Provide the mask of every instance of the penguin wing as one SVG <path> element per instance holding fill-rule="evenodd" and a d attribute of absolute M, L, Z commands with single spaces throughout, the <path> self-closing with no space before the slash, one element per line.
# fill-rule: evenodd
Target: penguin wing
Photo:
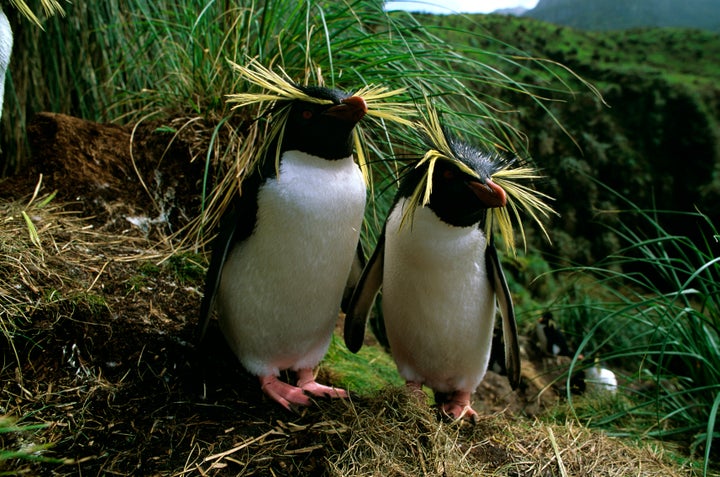
<path fill-rule="evenodd" d="M 512 300 L 509 290 L 494 244 L 490 240 L 486 249 L 486 264 L 503 320 L 503 333 L 505 345 L 505 358 L 508 378 L 512 388 L 515 389 L 519 386 L 520 378 L 520 356 L 518 340 L 517 328 Z"/>
<path fill-rule="evenodd" d="M 361 242 L 359 240 L 357 247 L 356 254 L 353 260 L 348 278 L 345 287 L 341 304 L 341 311 L 346 312 L 348 308 L 349 302 L 359 282 L 363 270 L 366 265 L 366 261 Z"/>
<path fill-rule="evenodd" d="M 363 345 L 366 323 L 374 301 L 381 287 L 383 278 L 384 258 L 385 230 L 383 230 L 372 255 L 364 269 L 347 308 L 344 327 L 344 338 L 347 348 L 354 353 L 358 352 Z"/>
<path fill-rule="evenodd" d="M 256 190 L 251 194 L 239 197 L 225 213 L 221 220 L 219 231 L 213 242 L 213 248 L 210 262 L 206 275 L 204 293 L 200 308 L 200 313 L 198 325 L 198 343 L 203 340 L 208 327 L 214 306 L 215 296 L 220 283 L 223 268 L 229 253 L 235 245 L 249 237 L 254 229 L 257 211 Z"/>

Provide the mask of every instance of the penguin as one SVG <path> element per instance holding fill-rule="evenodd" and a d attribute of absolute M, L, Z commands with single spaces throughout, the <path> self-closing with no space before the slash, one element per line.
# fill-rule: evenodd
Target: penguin
<path fill-rule="evenodd" d="M 542 351 L 548 355 L 559 356 L 573 357 L 574 353 L 571 351 L 563 334 L 557 326 L 554 320 L 551 312 L 545 312 L 541 317 L 536 324 L 536 334 Z"/>
<path fill-rule="evenodd" d="M 11 27 L 7 17 L 0 7 L 0 118 L 2 114 L 4 100 L 5 79 L 11 56 L 13 43 L 13 35 Z"/>
<path fill-rule="evenodd" d="M 245 369 L 258 377 L 263 392 L 286 409 L 293 410 L 311 403 L 310 396 L 343 398 L 348 396 L 345 390 L 322 385 L 315 381 L 314 369 L 326 354 L 337 319 L 346 282 L 357 255 L 366 199 L 365 180 L 353 157 L 353 129 L 369 110 L 363 97 L 324 87 L 293 85 L 295 97 L 277 101 L 276 109 L 281 108 L 287 113 L 284 129 L 265 150 L 253 173 L 243 180 L 241 194 L 236 194 L 233 205 L 223 216 L 213 247 L 200 310 L 200 340 L 204 336 L 213 309 L 217 312 L 220 328 L 230 347 Z M 282 370 L 294 371 L 297 377 L 296 386 L 278 378 Z"/>
<path fill-rule="evenodd" d="M 441 141 L 448 143 L 436 160 L 422 160 L 410 166 L 402 178 L 375 249 L 367 263 L 347 310 L 344 326 L 344 339 L 349 351 L 357 352 L 363 343 L 366 322 L 376 296 L 382 286 L 382 320 L 391 352 L 399 373 L 412 391 L 423 397 L 421 386 L 425 385 L 434 390 L 439 409 L 450 418 L 477 422 L 478 415 L 471 405 L 471 397 L 488 370 L 496 311 L 499 306 L 502 317 L 508 378 L 514 390 L 520 382 L 520 362 L 517 329 L 511 296 L 487 222 L 489 209 L 506 207 L 507 192 L 490 177 L 508 166 L 510 162 L 467 145 L 443 130 Z M 412 207 L 413 200 L 425 183 L 426 203 Z"/>

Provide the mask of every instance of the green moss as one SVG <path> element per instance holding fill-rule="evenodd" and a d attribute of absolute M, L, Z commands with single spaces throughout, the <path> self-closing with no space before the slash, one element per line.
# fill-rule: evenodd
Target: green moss
<path fill-rule="evenodd" d="M 356 354 L 351 353 L 345 346 L 340 336 L 334 335 L 330 347 L 323 363 L 323 368 L 332 374 L 334 384 L 361 395 L 367 395 L 389 386 L 397 386 L 402 385 L 403 381 L 398 374 L 392 358 L 377 345 L 366 345 Z"/>

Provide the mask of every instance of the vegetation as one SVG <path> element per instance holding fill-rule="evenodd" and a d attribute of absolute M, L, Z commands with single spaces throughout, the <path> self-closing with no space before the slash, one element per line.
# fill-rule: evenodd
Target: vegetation
<path fill-rule="evenodd" d="M 624 208 L 623 204 L 611 190 L 598 186 L 604 183 L 645 210 L 701 211 L 717 224 L 720 219 L 720 100 L 720 65 L 711 59 L 720 55 L 720 35 L 694 30 L 666 29 L 631 30 L 608 33 L 584 32 L 524 18 L 494 15 L 469 16 L 424 16 L 419 19 L 437 35 L 455 44 L 469 44 L 472 48 L 489 49 L 490 38 L 521 48 L 531 56 L 560 62 L 593 84 L 602 95 L 602 100 L 582 90 L 572 99 L 556 97 L 548 108 L 571 135 L 556 134 L 550 121 L 520 95 L 507 100 L 516 107 L 507 118 L 510 123 L 530 136 L 528 152 L 548 178 L 542 188 L 555 198 L 555 207 L 560 215 L 551 225 L 552 247 L 536 239 L 532 245 L 545 252 L 546 259 L 566 264 L 593 264 L 618 248 L 621 238 L 613 232 L 615 215 L 603 212 Z M 688 236 L 700 244 L 708 233 L 694 215 L 678 215 L 667 226 L 671 233 Z M 507 73 L 520 81 L 532 84 L 535 78 L 518 70 L 504 69 Z"/>
<path fill-rule="evenodd" d="M 284 68 L 291 77 L 352 90 L 369 83 L 408 88 L 400 100 L 411 104 L 431 95 L 447 122 L 471 142 L 531 157 L 548 175 L 538 187 L 553 196 L 562 215 L 551 227 L 552 249 L 530 228 L 528 253 L 504 257 L 524 330 L 531 330 L 539 310 L 552 309 L 582 354 L 601 357 L 620 372 L 622 389 L 632 396 L 595 399 L 566 393 L 567 402 L 535 422 L 493 413 L 473 431 L 441 422 L 403 395 L 389 357 L 373 345 L 352 356 L 336 341 L 321 372 L 357 393 L 348 404 L 323 403 L 292 419 L 263 401 L 258 389 L 216 338 L 205 351 L 191 346 L 205 254 L 179 248 L 160 231 L 108 227 L 126 217 L 82 217 L 63 201 L 75 199 L 71 185 L 59 184 L 56 196 L 40 187 L 28 199 L 19 194 L 1 203 L 0 319 L 3 347 L 0 412 L 19 419 L 0 422 L 0 449 L 24 454 L 1 454 L 0 470 L 73 474 L 79 470 L 124 474 L 249 473 L 351 475 L 361 474 L 464 475 L 481 470 L 489 475 L 573 475 L 613 463 L 604 475 L 682 475 L 715 471 L 718 397 L 717 217 L 719 208 L 717 63 L 696 60 L 720 51 L 718 38 L 707 33 L 647 30 L 605 36 L 579 32 L 531 20 L 491 16 L 441 18 L 382 12 L 380 1 L 316 2 L 267 1 L 236 8 L 220 1 L 120 2 L 112 0 L 96 5 L 67 4 L 67 18 L 41 19 L 45 30 L 19 28 L 8 87 L 2 137 L 5 175 L 25 171 L 30 162 L 25 129 L 34 111 L 53 110 L 137 129 L 146 124 L 161 137 L 189 144 L 189 158 L 203 165 L 196 193 L 205 201 L 241 146 L 252 111 L 230 111 L 224 95 L 247 88 L 227 65 L 252 58 Z M 366 129 L 365 142 L 374 170 L 374 193 L 363 238 L 370 249 L 394 190 L 394 159 L 417 154 L 417 136 L 402 126 L 378 123 Z M 681 465 L 670 465 L 665 453 L 611 439 L 591 425 L 631 438 L 650 436 L 676 444 Z M 605 102 L 576 73 L 591 81 L 604 94 Z M 683 41 L 683 52 L 664 47 Z"/>
<path fill-rule="evenodd" d="M 537 6 L 526 14 L 534 18 L 571 27 L 595 30 L 618 30 L 641 27 L 670 27 L 701 28 L 720 31 L 720 13 L 717 8 L 717 4 L 711 0 L 689 0 L 681 2 L 674 0 L 635 0 L 631 3 L 623 0 L 595 0 L 591 2 L 576 0 L 540 0 Z"/>
<path fill-rule="evenodd" d="M 610 429 L 616 434 L 630 436 L 650 436 L 663 439 L 688 442 L 691 450 L 704 455 L 705 469 L 718 455 L 717 442 L 720 432 L 717 411 L 720 406 L 720 347 L 720 305 L 719 298 L 720 258 L 717 252 L 720 238 L 712 224 L 708 222 L 709 233 L 703 243 L 695 243 L 689 237 L 670 234 L 663 224 L 673 219 L 677 212 L 643 211 L 627 200 L 628 210 L 618 212 L 620 218 L 617 232 L 623 239 L 622 248 L 593 267 L 571 269 L 579 278 L 570 281 L 570 293 L 560 294 L 553 308 L 561 323 L 577 337 L 577 355 L 587 356 L 590 363 L 574 362 L 568 372 L 568 376 L 592 364 L 592 357 L 601 358 L 603 363 L 624 373 L 623 394 L 628 397 L 610 412 L 599 414 L 596 409 L 579 407 L 576 415 L 592 425 Z M 638 219 L 646 222 L 651 233 L 641 232 L 633 225 Z M 695 213 L 696 219 L 708 221 L 708 217 Z M 573 400 L 567 378 L 568 399 Z M 665 278 L 661 283 L 656 280 L 658 276 Z"/>

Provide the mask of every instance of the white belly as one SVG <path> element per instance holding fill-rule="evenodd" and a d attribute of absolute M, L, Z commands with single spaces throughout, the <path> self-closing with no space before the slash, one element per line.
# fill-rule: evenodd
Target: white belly
<path fill-rule="evenodd" d="M 252 236 L 231 251 L 224 267 L 217 299 L 220 324 L 229 343 L 247 370 L 257 375 L 277 374 L 279 370 L 315 367 L 325 354 L 336 322 L 343 291 L 356 249 L 364 212 L 366 189 L 361 173 L 351 157 L 337 161 L 328 161 L 295 151 L 283 154 L 278 179 L 269 179 L 259 192 L 256 227 Z"/>
<path fill-rule="evenodd" d="M 422 382 L 437 391 L 448 392 L 459 390 L 473 392 L 484 376 L 488 365 L 495 312 L 495 296 L 487 278 L 485 259 L 486 238 L 484 233 L 476 227 L 452 227 L 440 221 L 429 208 L 417 208 L 413 222 L 399 229 L 403 201 L 392 210 L 387 222 L 384 267 L 382 304 L 385 323 L 392 354 L 401 375 L 407 380 Z"/>

